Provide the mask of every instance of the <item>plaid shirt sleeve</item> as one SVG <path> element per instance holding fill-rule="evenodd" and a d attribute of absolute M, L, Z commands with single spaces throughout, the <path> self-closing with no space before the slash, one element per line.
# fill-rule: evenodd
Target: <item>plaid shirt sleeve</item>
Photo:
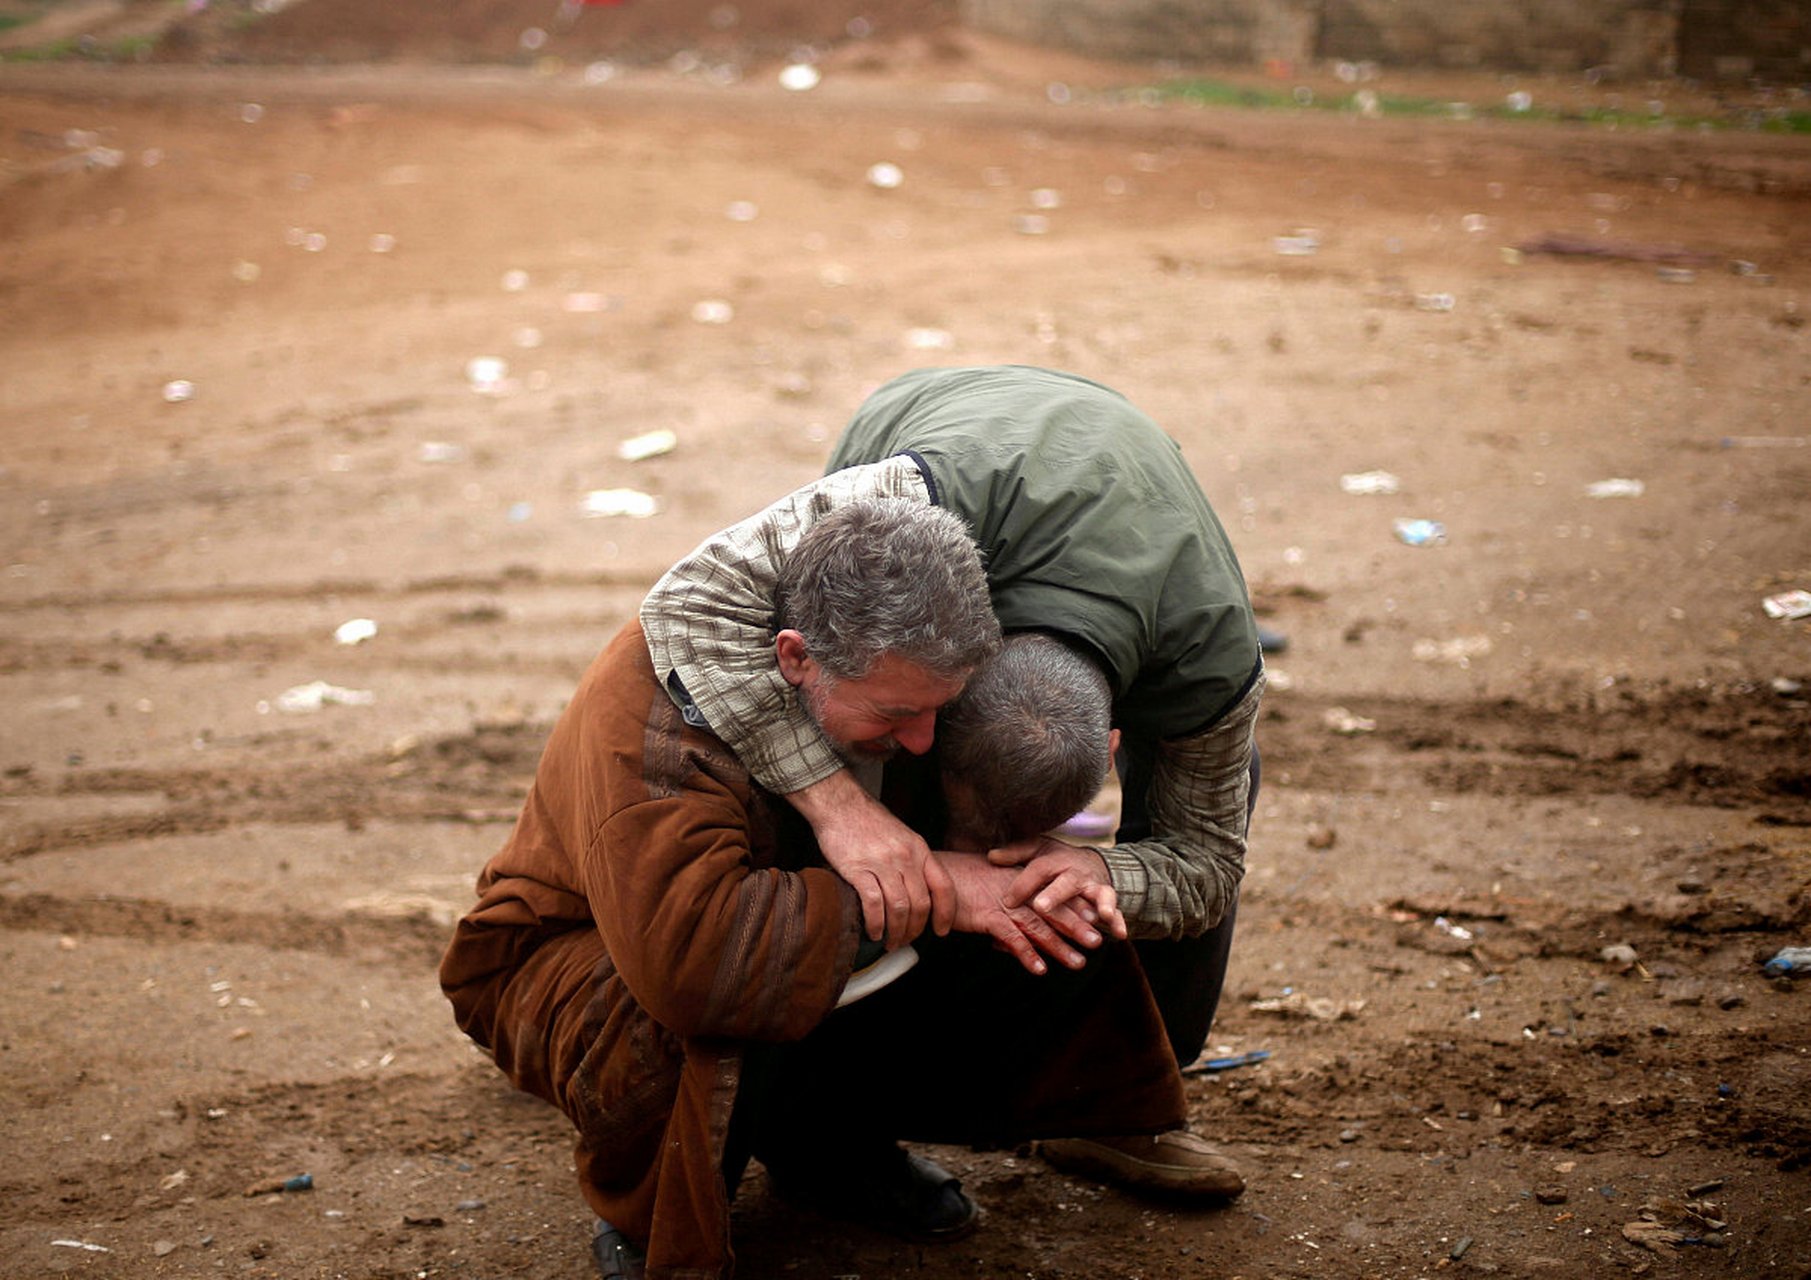
<path fill-rule="evenodd" d="M 884 461 L 839 471 L 797 490 L 752 517 L 711 536 L 661 577 L 642 604 L 640 618 L 656 671 L 682 710 L 685 697 L 762 786 L 782 795 L 797 791 L 835 773 L 843 763 L 778 669 L 773 646 L 775 633 L 774 598 L 781 564 L 810 524 L 832 509 L 862 497 L 897 497 L 930 504 L 929 489 L 915 462 L 902 455 Z"/>
<path fill-rule="evenodd" d="M 1199 934 L 1219 922 L 1231 905 L 1244 872 L 1253 735 L 1265 680 L 1261 674 L 1246 695 L 1213 726 L 1199 735 L 1160 742 L 1148 799 L 1153 838 L 1100 849 L 1132 938 L 1177 938 Z"/>

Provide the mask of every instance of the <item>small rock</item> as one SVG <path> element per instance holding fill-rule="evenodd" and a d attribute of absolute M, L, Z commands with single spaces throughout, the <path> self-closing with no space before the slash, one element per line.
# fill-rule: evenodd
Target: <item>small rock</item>
<path fill-rule="evenodd" d="M 161 1258 L 166 1257 L 177 1249 L 176 1243 L 167 1239 L 159 1239 L 152 1245 L 152 1251 L 155 1257 Z"/>
<path fill-rule="evenodd" d="M 1566 1203 L 1569 1198 L 1569 1194 L 1565 1188 L 1557 1186 L 1547 1186 L 1534 1189 L 1534 1196 L 1537 1202 L 1544 1205 L 1557 1205 Z"/>
<path fill-rule="evenodd" d="M 1340 1142 L 1349 1144 L 1358 1141 L 1360 1134 L 1356 1129 L 1348 1128 L 1340 1131 L 1339 1138 Z"/>
<path fill-rule="evenodd" d="M 1306 838 L 1306 843 L 1309 848 L 1320 850 L 1330 849 L 1337 843 L 1337 831 L 1331 827 L 1317 824 L 1310 828 Z"/>

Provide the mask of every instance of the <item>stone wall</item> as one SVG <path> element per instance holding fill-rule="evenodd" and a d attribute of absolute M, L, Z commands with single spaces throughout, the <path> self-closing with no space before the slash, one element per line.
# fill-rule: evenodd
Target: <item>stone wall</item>
<path fill-rule="evenodd" d="M 1374 61 L 1382 65 L 1570 73 L 1595 68 L 1612 77 L 1635 78 L 1683 74 L 1703 79 L 1761 78 L 1790 84 L 1811 80 L 1811 3 L 1806 0 L 962 0 L 962 15 L 970 25 L 996 34 L 1118 58 L 1228 64 L 1322 60 Z"/>

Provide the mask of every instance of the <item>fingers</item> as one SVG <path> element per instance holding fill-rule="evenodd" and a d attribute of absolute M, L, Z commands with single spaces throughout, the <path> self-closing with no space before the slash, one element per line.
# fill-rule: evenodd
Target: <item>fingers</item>
<path fill-rule="evenodd" d="M 1071 946 L 1041 917 L 1028 912 L 1022 911 L 1010 914 L 1022 933 L 1044 953 L 1070 969 L 1080 969 L 1085 963 L 1084 955 Z"/>
<path fill-rule="evenodd" d="M 1074 899 L 1042 917 L 1059 933 L 1080 945 L 1091 949 L 1099 946 L 1102 940 L 1101 934 L 1095 930 L 1076 908 L 1081 899 Z"/>
<path fill-rule="evenodd" d="M 1047 965 L 1037 950 L 1021 931 L 1015 927 L 1009 918 L 1002 914 L 988 929 L 996 947 L 1015 957 L 1026 970 L 1035 975 L 1044 975 L 1047 971 Z"/>
<path fill-rule="evenodd" d="M 862 877 L 853 885 L 861 902 L 866 933 L 870 940 L 879 941 L 884 937 L 887 914 L 885 897 L 877 879 L 871 875 Z"/>
<path fill-rule="evenodd" d="M 940 862 L 927 853 L 922 862 L 924 880 L 930 899 L 930 924 L 937 936 L 946 936 L 953 926 L 958 905 L 958 900 L 954 879 Z"/>
<path fill-rule="evenodd" d="M 1026 864 L 1036 857 L 1044 842 L 1042 837 L 1031 838 L 989 850 L 987 856 L 990 863 L 997 866 L 1014 866 Z"/>

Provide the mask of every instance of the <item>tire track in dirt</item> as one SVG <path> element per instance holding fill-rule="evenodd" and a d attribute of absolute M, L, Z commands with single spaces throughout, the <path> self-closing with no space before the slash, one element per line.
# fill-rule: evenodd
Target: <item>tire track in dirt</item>
<path fill-rule="evenodd" d="M 279 951 L 301 951 L 327 955 L 351 955 L 374 964 L 393 963 L 416 969 L 437 967 L 451 925 L 424 907 L 397 914 L 343 912 L 328 916 L 283 911 L 263 912 L 126 898 L 76 899 L 43 893 L 0 895 L 0 929 L 51 932 L 73 937 L 108 936 L 159 944 L 182 943 L 247 944 Z"/>
<path fill-rule="evenodd" d="M 1292 785 L 1324 789 L 1395 790 L 1408 784 L 1391 776 L 1409 774 L 1436 793 L 1520 796 L 1619 795 L 1677 804 L 1757 809 L 1757 822 L 1811 827 L 1811 714 L 1806 703 L 1757 686 L 1717 690 L 1661 691 L 1648 697 L 1625 691 L 1596 705 L 1554 708 L 1511 699 L 1482 702 L 1362 698 L 1340 701 L 1285 692 L 1268 701 L 1259 734 L 1267 777 L 1287 773 Z M 1348 737 L 1329 727 L 1342 709 L 1374 726 Z"/>

